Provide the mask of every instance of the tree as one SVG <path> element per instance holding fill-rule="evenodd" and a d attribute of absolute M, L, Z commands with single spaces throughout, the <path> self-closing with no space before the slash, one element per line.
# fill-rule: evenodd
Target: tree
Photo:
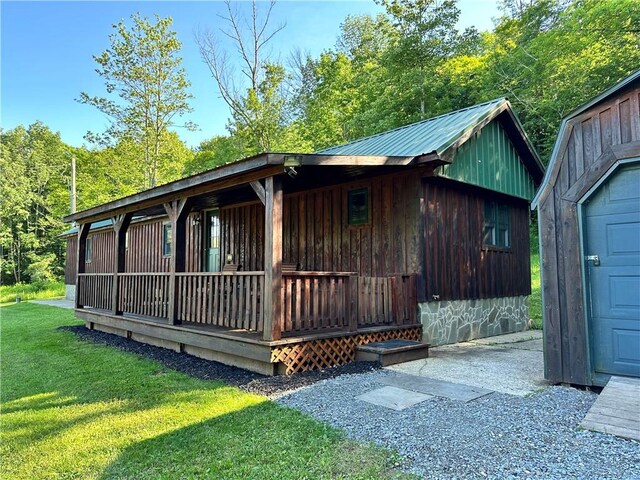
<path fill-rule="evenodd" d="M 196 40 L 203 60 L 208 67 L 221 95 L 231 112 L 231 117 L 228 127 L 231 134 L 242 138 L 248 154 L 271 150 L 279 147 L 278 142 L 286 124 L 285 115 L 286 100 L 284 92 L 286 73 L 283 66 L 268 59 L 267 49 L 272 38 L 283 29 L 283 24 L 270 30 L 270 21 L 275 1 L 270 2 L 264 12 L 259 12 L 256 0 L 252 1 L 249 18 L 243 15 L 235 5 L 226 0 L 227 16 L 222 17 L 228 27 L 219 31 L 224 36 L 231 40 L 240 55 L 235 61 L 229 57 L 217 34 L 209 30 L 197 33 Z M 236 68 L 236 62 L 240 65 L 239 72 Z"/>
<path fill-rule="evenodd" d="M 51 132 L 42 122 L 37 122 L 26 128 L 20 126 L 0 134 L 0 189 L 0 245 L 2 249 L 2 281 L 18 282 L 49 279 L 62 272 L 63 242 L 56 236 L 65 230 L 66 226 L 61 219 L 69 210 L 69 193 L 67 179 L 69 175 L 70 160 L 68 155 L 69 149 L 61 140 L 59 134 Z"/>
<path fill-rule="evenodd" d="M 122 21 L 112 27 L 116 31 L 109 36 L 111 47 L 93 58 L 98 64 L 97 73 L 104 78 L 108 97 L 98 97 L 82 92 L 79 101 L 96 107 L 111 119 L 111 125 L 104 135 L 88 134 L 87 140 L 102 140 L 112 145 L 126 138 L 143 145 L 143 187 L 153 187 L 162 181 L 174 178 L 162 178 L 161 172 L 168 169 L 167 163 L 175 160 L 161 151 L 169 127 L 177 126 L 176 119 L 191 111 L 189 101 L 192 97 L 188 92 L 189 83 L 182 65 L 182 60 L 178 55 L 181 45 L 175 31 L 171 31 L 172 19 L 155 16 L 155 23 L 150 22 L 148 18 L 135 14 L 131 18 L 133 24 L 130 28 Z M 184 123 L 185 128 L 195 128 L 191 123 Z"/>
<path fill-rule="evenodd" d="M 517 2 L 518 8 L 511 8 L 497 25 L 484 79 L 487 96 L 507 95 L 520 113 L 524 126 L 546 163 L 550 154 L 561 119 L 578 106 L 628 75 L 640 65 L 640 28 L 640 9 L 634 0 L 580 0 L 569 3 L 561 0 L 540 0 L 533 2 Z"/>
<path fill-rule="evenodd" d="M 185 164 L 184 171 L 184 175 L 191 175 L 200 172 L 241 159 L 244 155 L 246 149 L 241 140 L 236 136 L 214 136 L 211 139 L 201 142 L 191 160 Z"/>

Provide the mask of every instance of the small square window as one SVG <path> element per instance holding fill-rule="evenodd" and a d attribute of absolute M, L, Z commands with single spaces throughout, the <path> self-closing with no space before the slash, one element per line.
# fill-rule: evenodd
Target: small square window
<path fill-rule="evenodd" d="M 163 256 L 171 256 L 172 231 L 172 225 L 166 222 L 163 226 Z"/>
<path fill-rule="evenodd" d="M 92 255 L 92 238 L 88 237 L 90 238 L 86 238 L 85 247 L 85 263 L 91 263 Z"/>
<path fill-rule="evenodd" d="M 362 188 L 360 189 L 352 190 L 348 192 L 348 225 L 365 225 L 369 224 L 369 188 Z"/>
<path fill-rule="evenodd" d="M 510 211 L 508 206 L 500 204 L 494 201 L 486 200 L 484 207 L 484 237 L 483 244 L 486 246 L 493 246 L 503 248 L 510 248 Z"/>

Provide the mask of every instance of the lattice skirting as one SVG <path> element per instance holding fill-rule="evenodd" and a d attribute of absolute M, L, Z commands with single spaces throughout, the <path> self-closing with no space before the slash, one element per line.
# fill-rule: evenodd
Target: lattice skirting
<path fill-rule="evenodd" d="M 346 336 L 313 340 L 273 348 L 271 352 L 271 363 L 281 362 L 286 366 L 286 375 L 301 372 L 322 369 L 346 364 L 355 361 L 355 354 L 357 346 L 375 342 L 397 339 L 403 339 L 421 341 L 422 337 L 422 326 L 411 327 L 385 331 L 366 333 L 358 333 Z"/>

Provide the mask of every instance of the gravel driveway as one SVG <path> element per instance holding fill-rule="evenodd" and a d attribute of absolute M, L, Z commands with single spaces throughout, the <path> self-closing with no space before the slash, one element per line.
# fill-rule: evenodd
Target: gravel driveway
<path fill-rule="evenodd" d="M 438 478 L 599 479 L 640 479 L 640 443 L 598 433 L 578 430 L 578 425 L 597 397 L 595 393 L 563 387 L 548 387 L 535 394 L 523 397 L 500 393 L 493 393 L 466 403 L 436 396 L 400 412 L 354 399 L 359 395 L 384 386 L 383 378 L 394 373 L 385 369 L 362 374 L 348 375 L 320 382 L 292 393 L 285 394 L 277 400 L 280 404 L 295 408 L 345 430 L 349 437 L 372 442 L 397 450 L 405 459 L 404 469 L 425 478 Z"/>

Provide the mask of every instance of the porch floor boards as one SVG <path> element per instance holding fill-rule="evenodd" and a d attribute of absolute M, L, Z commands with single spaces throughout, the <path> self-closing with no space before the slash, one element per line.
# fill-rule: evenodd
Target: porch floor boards
<path fill-rule="evenodd" d="M 167 319 L 156 317 L 138 315 L 125 312 L 123 315 L 115 315 L 109 310 L 90 308 L 84 308 L 75 311 L 84 311 L 115 318 L 137 321 L 146 324 L 155 324 L 159 326 L 196 333 L 266 346 L 278 346 L 315 340 L 353 335 L 379 332 L 421 326 L 419 324 L 387 325 L 369 325 L 360 327 L 355 331 L 349 331 L 345 329 L 324 329 L 316 331 L 300 332 L 283 332 L 280 340 L 267 341 L 263 339 L 261 332 L 244 330 L 192 322 L 182 322 L 174 325 L 169 323 Z"/>

